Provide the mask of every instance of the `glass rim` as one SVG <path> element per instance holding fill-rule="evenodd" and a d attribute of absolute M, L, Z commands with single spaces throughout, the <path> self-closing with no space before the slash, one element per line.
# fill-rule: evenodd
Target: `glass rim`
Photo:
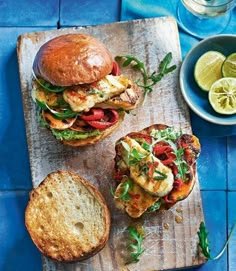
<path fill-rule="evenodd" d="M 236 4 L 236 1 L 234 0 L 227 1 L 227 0 L 225 2 L 225 3 L 218 4 L 213 6 L 213 5 L 199 3 L 199 0 L 190 0 L 200 6 L 205 7 L 211 8 L 215 8 L 225 6 L 227 5 L 235 2 Z M 184 0 L 183 1 L 184 3 Z"/>

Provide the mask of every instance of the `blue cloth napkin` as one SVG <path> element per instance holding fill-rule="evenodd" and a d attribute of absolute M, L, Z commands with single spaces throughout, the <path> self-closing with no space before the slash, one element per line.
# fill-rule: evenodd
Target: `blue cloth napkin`
<path fill-rule="evenodd" d="M 167 16 L 171 16 L 175 17 L 179 25 L 180 42 L 182 53 L 183 59 L 185 56 L 192 47 L 200 41 L 200 39 L 194 37 L 182 30 L 180 25 L 176 17 L 176 11 L 179 0 L 168 0 L 164 1 L 160 0 L 122 0 L 121 17 L 122 21 L 128 20 L 144 18 L 158 17 Z M 191 117 L 192 128 L 194 133 L 199 136 L 216 136 L 220 137 L 225 136 L 236 135 L 236 125 L 230 126 L 225 126 L 213 124 L 204 120 L 196 115 L 194 112 L 190 111 Z M 224 31 L 224 33 L 236 34 L 236 8 L 233 8 L 232 15 L 230 23 Z"/>

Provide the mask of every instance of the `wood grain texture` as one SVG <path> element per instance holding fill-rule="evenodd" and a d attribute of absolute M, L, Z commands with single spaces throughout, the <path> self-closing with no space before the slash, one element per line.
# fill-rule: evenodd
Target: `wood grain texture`
<path fill-rule="evenodd" d="M 197 231 L 200 223 L 203 219 L 201 199 L 198 179 L 194 189 L 189 197 L 169 210 L 156 215 L 146 215 L 137 221 L 143 225 L 146 234 L 144 245 L 146 249 L 139 262 L 135 264 L 125 265 L 123 255 L 126 250 L 125 236 L 127 226 L 133 221 L 128 216 L 122 213 L 115 208 L 109 188 L 112 181 L 112 173 L 114 153 L 114 142 L 119 138 L 132 131 L 138 131 L 154 123 L 163 123 L 181 129 L 185 132 L 191 133 L 191 128 L 188 109 L 180 93 L 178 81 L 179 69 L 181 62 L 181 57 L 177 26 L 175 20 L 170 17 L 162 17 L 162 18 L 146 19 L 82 28 L 69 28 L 43 32 L 24 34 L 18 38 L 18 55 L 27 137 L 33 185 L 37 186 L 49 172 L 60 169 L 67 169 L 78 173 L 99 188 L 106 199 L 110 207 L 112 218 L 112 226 L 109 240 L 106 246 L 99 254 L 81 263 L 67 264 L 61 264 L 55 263 L 43 257 L 43 267 L 44 271 L 55 270 L 81 271 L 88 270 L 98 271 L 103 270 L 109 271 L 122 270 L 142 271 L 147 270 L 163 270 L 195 266 L 201 264 L 205 261 L 199 256 Z M 88 33 L 100 39 L 108 46 L 113 56 L 125 54 L 132 54 L 144 61 L 150 71 L 156 70 L 160 62 L 168 52 L 172 52 L 174 61 L 178 69 L 155 86 L 155 90 L 148 97 L 144 106 L 140 106 L 135 110 L 136 116 L 131 114 L 127 115 L 122 125 L 108 138 L 96 145 L 76 149 L 61 144 L 55 140 L 48 130 L 39 127 L 36 116 L 36 108 L 30 95 L 31 83 L 31 69 L 34 56 L 41 45 L 53 37 L 68 33 Z M 129 69 L 124 69 L 123 72 L 135 80 L 141 75 Z M 176 216 L 183 218 L 181 223 L 176 222 Z"/>

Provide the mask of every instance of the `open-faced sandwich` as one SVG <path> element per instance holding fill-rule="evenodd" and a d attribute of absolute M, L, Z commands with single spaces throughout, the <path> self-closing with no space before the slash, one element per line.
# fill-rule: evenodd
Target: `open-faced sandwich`
<path fill-rule="evenodd" d="M 72 146 L 82 146 L 96 143 L 109 135 L 117 128 L 124 118 L 125 112 L 135 108 L 139 100 L 139 91 L 135 84 L 128 78 L 121 74 L 117 64 L 104 44 L 92 36 L 84 34 L 68 34 L 60 36 L 48 41 L 40 48 L 35 57 L 33 65 L 33 89 L 32 94 L 33 98 L 40 108 L 40 113 L 41 123 L 51 130 L 52 134 L 63 143 Z"/>
<path fill-rule="evenodd" d="M 183 134 L 175 130 L 171 127 L 161 124 L 157 124 L 146 128 L 139 132 L 131 132 L 116 142 L 115 172 L 114 178 L 116 183 L 116 188 L 114 194 L 115 203 L 118 208 L 126 211 L 128 215 L 134 218 L 138 218 L 144 213 L 158 211 L 171 208 L 177 202 L 186 198 L 190 193 L 194 186 L 196 178 L 196 160 L 200 152 L 200 144 L 198 139 L 195 135 Z"/>
<path fill-rule="evenodd" d="M 98 253 L 106 244 L 109 238 L 110 226 L 110 213 L 106 202 L 104 198 L 97 188 L 80 176 L 72 172 L 66 171 L 57 171 L 51 173 L 41 182 L 39 186 L 31 191 L 30 195 L 30 199 L 27 206 L 25 214 L 25 221 L 27 229 L 33 241 L 39 250 L 46 256 L 54 260 L 62 262 L 68 262 L 84 260 Z"/>

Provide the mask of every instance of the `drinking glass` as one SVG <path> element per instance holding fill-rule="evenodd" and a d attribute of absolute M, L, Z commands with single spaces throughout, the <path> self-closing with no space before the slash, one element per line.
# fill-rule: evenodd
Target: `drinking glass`
<path fill-rule="evenodd" d="M 177 13 L 177 17 L 179 21 L 180 25 L 184 30 L 192 35 L 200 38 L 204 38 L 212 35 L 221 33 L 227 26 L 230 22 L 231 15 L 231 11 L 236 4 L 236 0 L 182 0 L 178 2 Z"/>

